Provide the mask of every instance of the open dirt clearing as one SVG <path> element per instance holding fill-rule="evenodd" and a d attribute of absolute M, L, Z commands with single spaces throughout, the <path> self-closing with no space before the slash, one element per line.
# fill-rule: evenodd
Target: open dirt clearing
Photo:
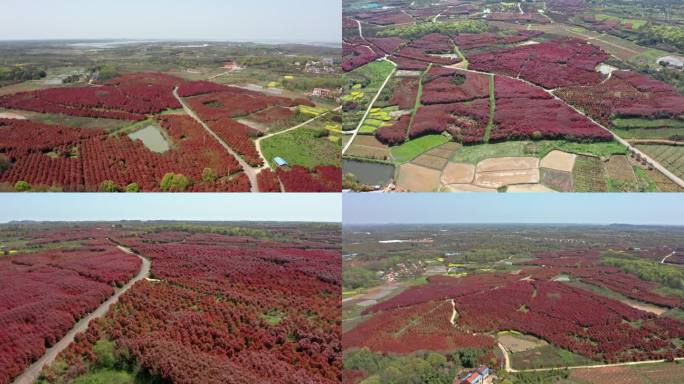
<path fill-rule="evenodd" d="M 409 163 L 410 164 L 405 164 L 400 167 L 399 174 L 397 181 L 397 188 L 413 192 L 431 192 L 437 189 L 440 185 L 440 181 L 441 171 L 432 169 Z"/>
<path fill-rule="evenodd" d="M 448 162 L 448 158 L 434 156 L 426 154 L 422 154 L 415 159 L 411 163 L 418 165 L 437 170 L 442 170 L 446 166 Z"/>
<path fill-rule="evenodd" d="M 6 112 L 2 112 L 4 113 L 0 113 L 0 118 L 7 119 L 25 120 L 27 118 L 24 116 L 16 113 Z"/>
<path fill-rule="evenodd" d="M 627 157 L 623 155 L 617 155 L 610 158 L 608 162 L 604 163 L 607 175 L 612 179 L 629 182 L 636 182 L 636 176 L 634 172 L 633 168 L 629 161 Z"/>
<path fill-rule="evenodd" d="M 488 188 L 499 188 L 505 186 L 516 184 L 535 184 L 540 182 L 540 175 L 538 167 L 533 169 L 512 170 L 485 172 L 476 172 L 474 184 L 477 186 Z"/>
<path fill-rule="evenodd" d="M 368 135 L 358 135 L 350 146 L 347 152 L 348 155 L 352 156 L 369 158 L 382 159 L 389 157 L 390 152 L 388 147 L 378 141 L 374 136 Z"/>
<path fill-rule="evenodd" d="M 545 341 L 534 338 L 535 337 L 520 335 L 520 336 L 512 334 L 503 334 L 498 337 L 498 341 L 509 351 L 514 352 L 521 352 L 543 346 L 547 344 Z"/>
<path fill-rule="evenodd" d="M 563 192 L 573 192 L 574 190 L 573 176 L 571 172 L 560 171 L 546 168 L 540 168 L 541 176 L 541 180 L 542 184 L 556 191 Z"/>
<path fill-rule="evenodd" d="M 563 151 L 553 150 L 546 156 L 541 160 L 540 167 L 545 168 L 561 171 L 568 172 L 572 172 L 575 162 L 577 156 L 573 154 L 562 152 Z"/>
<path fill-rule="evenodd" d="M 641 303 L 630 300 L 622 300 L 623 303 L 637 309 L 655 314 L 659 316 L 666 312 L 667 312 L 668 308 L 661 307 L 654 305 L 645 303 Z"/>
<path fill-rule="evenodd" d="M 539 167 L 539 159 L 532 157 L 501 157 L 499 158 L 492 158 L 486 159 L 478 163 L 476 170 L 477 173 L 484 172 L 512 171 L 515 170 L 527 170 Z"/>
<path fill-rule="evenodd" d="M 444 169 L 442 173 L 441 180 L 442 184 L 446 185 L 453 184 L 469 184 L 473 182 L 475 174 L 475 166 L 471 164 L 459 163 L 449 163 Z"/>

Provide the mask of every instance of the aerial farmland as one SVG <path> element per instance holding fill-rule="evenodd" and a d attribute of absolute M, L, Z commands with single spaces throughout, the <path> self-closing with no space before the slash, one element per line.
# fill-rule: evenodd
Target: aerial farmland
<path fill-rule="evenodd" d="M 684 108 L 682 73 L 684 7 L 677 1 L 650 2 L 563 0 L 540 2 L 442 1 L 381 1 L 347 0 L 343 9 L 343 68 L 345 80 L 343 100 L 343 156 L 344 188 L 357 191 L 466 192 L 594 192 L 682 191 L 681 151 Z"/>
<path fill-rule="evenodd" d="M 235 42 L 225 39 L 126 39 L 54 40 L 51 34 L 41 40 L 2 40 L 0 46 L 0 191 L 129 192 L 332 192 L 341 190 L 341 115 L 338 101 L 341 85 L 339 74 L 339 42 Z M 116 36 L 128 33 L 124 30 L 116 30 Z"/>
<path fill-rule="evenodd" d="M 344 384 L 390 383 L 470 383 L 468 377 L 490 383 L 522 384 L 543 383 L 583 384 L 609 382 L 618 384 L 679 383 L 684 375 L 680 362 L 684 357 L 684 324 L 682 294 L 684 271 L 683 227 L 677 226 L 566 224 L 514 224 L 518 210 L 496 203 L 478 215 L 466 214 L 478 201 L 469 194 L 459 203 L 445 204 L 450 198 L 411 193 L 411 197 L 384 204 L 383 209 L 391 209 L 392 220 L 383 225 L 376 215 L 375 200 L 345 199 L 345 224 L 343 230 L 343 306 L 342 341 L 344 352 Z M 427 219 L 466 221 L 498 215 L 512 220 L 502 224 L 430 224 Z M 540 198 L 529 195 L 523 200 L 508 199 L 509 204 L 538 202 Z M 417 220 L 422 224 L 394 224 L 400 216 L 404 221 Z M 559 222 L 564 218 L 556 213 L 552 220 Z M 358 223 L 362 218 L 375 224 Z M 436 217 L 435 211 L 449 212 Z M 668 207 L 659 205 L 658 212 Z"/>
<path fill-rule="evenodd" d="M 0 383 L 286 383 L 301 382 L 338 383 L 341 379 L 341 351 L 339 325 L 341 273 L 339 259 L 339 224 L 312 223 L 142 222 L 28 223 L 0 224 Z"/>

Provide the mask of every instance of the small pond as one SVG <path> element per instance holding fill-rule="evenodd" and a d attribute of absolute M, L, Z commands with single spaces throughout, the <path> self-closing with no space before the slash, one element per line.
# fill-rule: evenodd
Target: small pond
<path fill-rule="evenodd" d="M 394 177 L 395 169 L 393 165 L 378 163 L 357 161 L 355 160 L 345 160 L 343 162 L 343 170 L 344 174 L 351 173 L 354 175 L 359 182 L 372 186 L 377 185 L 387 185 Z"/>
<path fill-rule="evenodd" d="M 154 152 L 161 153 L 168 151 L 171 147 L 160 131 L 158 127 L 153 126 L 149 126 L 131 134 L 129 136 L 133 141 L 137 140 L 141 140 L 145 146 L 149 149 Z"/>

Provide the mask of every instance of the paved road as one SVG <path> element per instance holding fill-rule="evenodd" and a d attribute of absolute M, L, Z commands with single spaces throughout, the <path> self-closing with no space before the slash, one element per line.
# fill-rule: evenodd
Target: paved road
<path fill-rule="evenodd" d="M 251 192 L 259 192 L 259 189 L 257 179 L 258 169 L 251 166 L 235 151 L 222 140 L 214 131 L 210 129 L 208 125 L 199 118 L 196 114 L 185 102 L 178 94 L 178 87 L 176 87 L 173 92 L 174 95 L 181 104 L 185 112 L 194 119 L 208 132 L 238 161 L 246 175 L 248 176 L 251 186 Z"/>
<path fill-rule="evenodd" d="M 290 128 L 270 134 L 261 137 L 255 140 L 255 144 L 257 151 L 259 155 L 264 161 L 264 166 L 260 170 L 267 168 L 271 168 L 269 162 L 263 155 L 261 148 L 261 141 L 281 134 L 295 130 L 309 124 L 314 121 L 321 118 L 326 115 L 330 113 L 331 111 L 326 112 L 321 114 L 300 124 Z M 342 109 L 341 106 L 331 110 L 334 111 L 338 111 Z"/>
<path fill-rule="evenodd" d="M 352 137 L 343 148 L 342 153 L 344 155 L 355 139 L 363 123 L 366 119 L 378 98 L 392 76 L 393 76 L 397 69 L 397 64 L 386 58 L 382 59 L 389 62 L 394 66 L 394 68 L 389 75 L 385 80 L 375 96 L 370 103 L 364 115 L 357 126 L 357 128 L 352 132 Z"/>
<path fill-rule="evenodd" d="M 151 264 L 149 260 L 133 252 L 129 249 L 118 245 L 119 249 L 126 253 L 135 255 L 141 259 L 142 263 L 139 273 L 123 287 L 115 290 L 114 296 L 112 296 L 91 313 L 76 323 L 74 326 L 64 337 L 51 347 L 47 349 L 44 355 L 30 366 L 19 376 L 13 382 L 13 384 L 32 384 L 37 380 L 44 367 L 49 366 L 63 350 L 67 348 L 73 341 L 76 335 L 87 330 L 90 321 L 104 316 L 112 305 L 118 302 L 121 295 L 127 291 L 137 282 L 149 276 L 150 266 Z"/>

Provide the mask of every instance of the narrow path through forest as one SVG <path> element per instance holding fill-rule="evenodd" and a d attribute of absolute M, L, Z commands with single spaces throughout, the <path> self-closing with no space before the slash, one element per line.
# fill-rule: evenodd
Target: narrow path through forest
<path fill-rule="evenodd" d="M 92 320 L 103 317 L 108 311 L 111 306 L 117 303 L 121 295 L 130 289 L 136 282 L 149 277 L 150 269 L 151 264 L 149 260 L 134 252 L 128 248 L 118 245 L 117 246 L 120 250 L 126 253 L 134 255 L 141 259 L 142 262 L 140 271 L 137 275 L 121 288 L 115 289 L 115 293 L 95 310 L 77 322 L 71 330 L 61 339 L 51 347 L 47 349 L 44 355 L 30 366 L 20 375 L 13 381 L 13 384 L 32 384 L 38 379 L 43 369 L 53 363 L 59 354 L 64 350 L 73 342 L 76 335 L 87 330 L 89 324 Z"/>

